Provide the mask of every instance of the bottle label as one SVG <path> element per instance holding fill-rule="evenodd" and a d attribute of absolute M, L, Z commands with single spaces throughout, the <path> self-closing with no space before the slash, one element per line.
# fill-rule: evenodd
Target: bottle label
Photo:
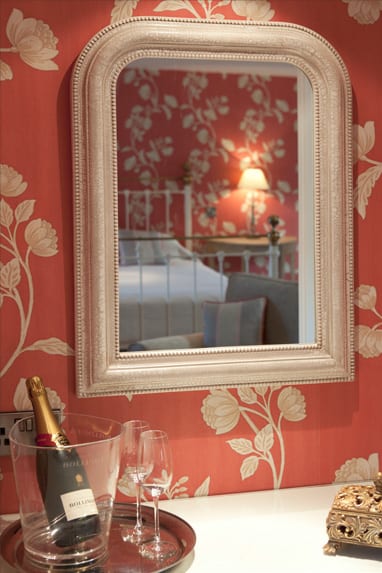
<path fill-rule="evenodd" d="M 84 489 L 65 493 L 60 496 L 63 505 L 67 520 L 69 521 L 92 515 L 98 514 L 98 510 L 95 501 L 93 493 L 91 489 Z"/>

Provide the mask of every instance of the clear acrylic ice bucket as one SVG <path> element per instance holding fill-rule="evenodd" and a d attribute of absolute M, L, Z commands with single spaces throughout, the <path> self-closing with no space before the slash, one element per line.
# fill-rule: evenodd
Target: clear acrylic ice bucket
<path fill-rule="evenodd" d="M 70 445 L 63 448 L 43 448 L 35 445 L 34 417 L 25 418 L 17 422 L 12 428 L 9 435 L 14 474 L 19 502 L 19 508 L 24 548 L 24 560 L 49 569 L 81 566 L 101 562 L 107 557 L 109 536 L 120 461 L 120 443 L 122 424 L 112 420 L 85 415 L 63 413 L 60 424 L 69 439 Z M 85 511 L 81 505 L 87 503 L 86 496 L 74 503 L 72 497 L 65 507 L 65 514 L 61 510 L 52 520 L 52 509 L 64 506 L 65 496 L 57 495 L 58 489 L 62 492 L 69 479 L 83 480 L 85 475 L 87 482 L 90 502 Z M 46 474 L 50 476 L 49 483 L 46 483 Z M 57 502 L 58 497 L 64 501 Z M 76 469 L 80 464 L 80 471 Z"/>

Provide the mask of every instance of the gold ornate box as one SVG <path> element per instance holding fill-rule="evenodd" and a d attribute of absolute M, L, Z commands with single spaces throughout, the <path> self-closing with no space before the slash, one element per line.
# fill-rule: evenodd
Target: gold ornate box
<path fill-rule="evenodd" d="M 331 555 L 335 555 L 337 551 L 344 544 L 373 547 L 382 549 L 382 472 L 379 472 L 374 481 L 374 485 L 352 485 L 341 488 L 336 496 L 326 521 L 326 526 L 329 540 L 324 547 L 324 553 Z"/>

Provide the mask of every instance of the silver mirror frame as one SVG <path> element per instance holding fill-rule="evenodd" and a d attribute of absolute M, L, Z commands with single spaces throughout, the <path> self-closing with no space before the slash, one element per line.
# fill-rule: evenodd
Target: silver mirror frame
<path fill-rule="evenodd" d="M 297 25 L 273 22 L 213 21 L 143 17 L 130 19 L 105 28 L 90 41 L 79 56 L 72 74 L 72 120 L 74 175 L 74 225 L 76 386 L 79 397 L 234 387 L 270 383 L 305 383 L 350 381 L 354 379 L 353 277 L 352 132 L 351 86 L 347 71 L 339 55 L 327 41 L 313 31 Z M 309 79 L 313 92 L 315 308 L 316 335 L 314 344 L 307 344 L 125 353 L 119 351 L 117 180 L 117 163 L 115 89 L 119 73 L 129 62 L 142 57 L 177 57 L 283 62 L 297 66 Z"/>

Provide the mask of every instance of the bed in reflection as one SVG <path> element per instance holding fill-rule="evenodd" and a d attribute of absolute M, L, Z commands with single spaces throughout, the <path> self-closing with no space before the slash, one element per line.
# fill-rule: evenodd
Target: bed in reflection
<path fill-rule="evenodd" d="M 225 253 L 217 253 L 219 270 L 209 267 L 203 260 L 207 255 L 192 252 L 180 244 L 178 240 L 156 232 L 125 231 L 120 231 L 119 301 L 120 309 L 120 343 L 121 351 L 155 350 L 262 344 L 281 344 L 298 342 L 298 287 L 297 282 L 243 272 L 223 274 Z"/>
<path fill-rule="evenodd" d="M 218 272 L 206 265 L 201 254 L 193 253 L 181 245 L 179 241 L 157 232 L 121 231 L 120 237 L 119 296 L 120 318 L 120 345 L 122 350 L 131 349 L 131 344 L 142 339 L 158 338 L 170 335 L 181 335 L 202 330 L 203 320 L 202 304 L 207 300 L 223 302 L 227 286 L 227 278 L 223 272 Z"/>
<path fill-rule="evenodd" d="M 220 251 L 215 253 L 207 252 L 201 246 L 201 237 L 192 235 L 191 203 L 187 200 L 190 189 L 184 186 L 184 236 L 172 236 L 168 231 L 170 225 L 166 222 L 165 233 L 150 229 L 150 216 L 146 221 L 144 230 L 119 229 L 119 330 L 121 351 L 129 351 L 264 344 L 277 344 L 298 342 L 298 295 L 296 282 L 278 279 L 278 266 L 279 248 L 271 232 L 268 248 L 261 252 L 244 251 L 236 253 Z M 268 261 L 264 276 L 259 276 L 251 272 L 251 263 L 258 257 L 266 257 Z M 129 192 L 128 199 L 140 193 L 147 204 L 144 210 L 149 216 L 152 211 L 150 205 L 151 195 L 146 192 Z M 239 263 L 235 266 L 244 272 L 232 272 L 232 259 Z M 167 189 L 163 198 L 170 203 L 172 197 Z"/>

